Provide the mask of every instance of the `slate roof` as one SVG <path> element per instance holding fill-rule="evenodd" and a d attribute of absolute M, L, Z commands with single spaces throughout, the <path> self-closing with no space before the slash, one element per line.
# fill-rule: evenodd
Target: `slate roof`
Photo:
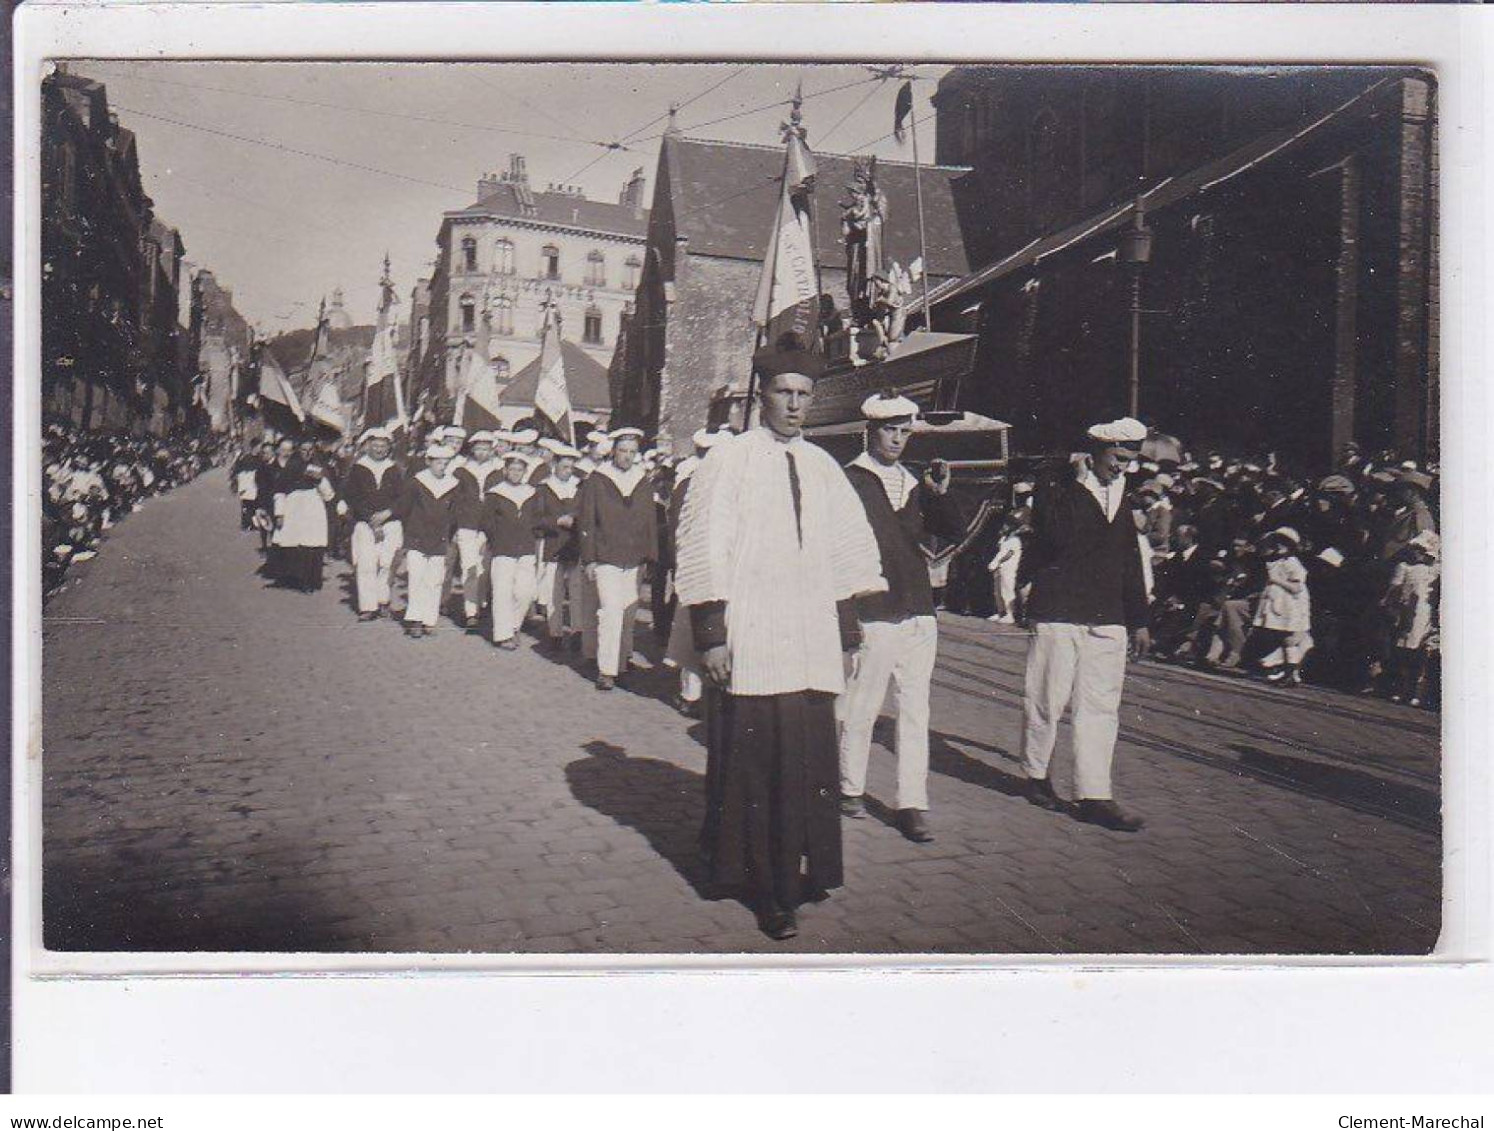
<path fill-rule="evenodd" d="M 762 261 L 779 197 L 784 147 L 695 139 L 672 135 L 664 139 L 662 153 L 678 236 L 687 239 L 688 254 Z M 970 270 L 955 204 L 955 182 L 971 172 L 968 167 L 924 165 L 921 169 L 929 270 L 931 276 L 962 276 Z M 889 204 L 884 238 L 887 257 L 907 265 L 920 254 L 913 164 L 877 159 L 877 175 Z M 848 200 L 853 168 L 851 156 L 815 153 L 818 173 L 815 195 L 817 248 L 822 265 L 843 264 L 845 254 L 840 225 L 840 201 Z"/>
<path fill-rule="evenodd" d="M 573 408 L 590 412 L 611 410 L 608 370 L 577 344 L 563 339 L 560 344 L 569 397 Z M 499 403 L 503 405 L 533 405 L 539 379 L 541 359 L 537 357 L 521 369 L 500 395 Z"/>
<path fill-rule="evenodd" d="M 520 198 L 519 187 L 511 182 L 501 182 L 471 205 L 447 216 L 476 214 L 525 220 L 537 223 L 618 234 L 642 240 L 647 236 L 648 211 L 620 204 L 586 199 L 565 193 L 527 190 L 525 194 L 533 205 L 527 208 Z"/>

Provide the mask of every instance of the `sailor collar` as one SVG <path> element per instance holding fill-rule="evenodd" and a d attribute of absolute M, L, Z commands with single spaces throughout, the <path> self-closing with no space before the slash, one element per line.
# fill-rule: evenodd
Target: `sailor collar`
<path fill-rule="evenodd" d="M 912 492 L 918 485 L 918 479 L 899 462 L 890 466 L 880 464 L 867 452 L 863 452 L 851 461 L 851 465 L 870 471 L 876 476 L 894 509 L 899 509 L 911 496 Z M 894 498 L 889 480 L 895 472 L 901 487 L 900 497 Z"/>
<path fill-rule="evenodd" d="M 393 459 L 376 460 L 369 456 L 363 455 L 356 460 L 356 465 L 364 467 L 374 475 L 376 482 L 381 482 L 384 475 L 394 464 Z"/>
<path fill-rule="evenodd" d="M 451 473 L 439 478 L 427 467 L 416 474 L 415 479 L 426 487 L 435 498 L 440 499 L 459 484 Z"/>
<path fill-rule="evenodd" d="M 487 488 L 487 493 L 501 496 L 520 508 L 533 496 L 535 489 L 532 485 L 525 483 L 517 485 L 512 484 L 505 480 L 501 480 Z"/>
<path fill-rule="evenodd" d="M 646 477 L 646 469 L 637 462 L 626 473 L 620 470 L 610 461 L 597 467 L 595 473 L 606 477 L 612 481 L 624 497 L 630 497 Z"/>
<path fill-rule="evenodd" d="M 562 480 L 552 475 L 544 481 L 543 485 L 548 487 L 556 496 L 563 500 L 569 500 L 575 496 L 579 489 L 579 479 L 573 475 L 568 479 Z"/>

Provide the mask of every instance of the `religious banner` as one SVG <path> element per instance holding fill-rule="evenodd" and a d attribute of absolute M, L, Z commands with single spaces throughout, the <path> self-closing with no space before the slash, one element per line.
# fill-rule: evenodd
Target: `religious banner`
<path fill-rule="evenodd" d="M 536 412 L 551 425 L 557 435 L 569 443 L 572 438 L 571 407 L 557 322 L 547 314 L 543 334 L 540 362 L 540 370 L 534 401 Z"/>
<path fill-rule="evenodd" d="M 783 185 L 753 308 L 753 322 L 760 328 L 762 342 L 778 342 L 786 332 L 794 334 L 804 348 L 818 348 L 819 298 L 818 274 L 813 247 L 810 206 L 816 171 L 812 153 L 808 149 L 796 106 L 791 124 L 785 125 L 786 146 Z"/>

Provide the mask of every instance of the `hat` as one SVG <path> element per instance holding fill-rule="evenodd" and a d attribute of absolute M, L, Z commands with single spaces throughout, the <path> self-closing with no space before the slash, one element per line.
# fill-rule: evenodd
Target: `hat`
<path fill-rule="evenodd" d="M 514 450 L 503 455 L 501 459 L 504 464 L 515 462 L 523 464 L 527 471 L 532 469 L 541 461 L 537 458 L 521 451 Z"/>
<path fill-rule="evenodd" d="M 1409 484 L 1423 491 L 1430 491 L 1433 485 L 1432 477 L 1423 472 L 1415 470 L 1402 470 L 1396 477 L 1399 482 Z"/>
<path fill-rule="evenodd" d="M 387 428 L 380 426 L 367 428 L 359 437 L 359 443 L 377 439 L 392 441 L 393 439 L 392 433 Z"/>
<path fill-rule="evenodd" d="M 539 446 L 549 452 L 556 458 L 565 458 L 580 459 L 581 453 L 573 447 L 553 438 L 546 437 L 539 440 Z"/>
<path fill-rule="evenodd" d="M 540 437 L 539 430 L 532 428 L 513 431 L 508 437 L 511 443 L 518 445 L 531 445 L 536 443 Z"/>
<path fill-rule="evenodd" d="M 1317 488 L 1319 492 L 1327 494 L 1353 494 L 1355 489 L 1353 484 L 1346 476 L 1334 474 L 1326 477 L 1320 481 Z"/>
<path fill-rule="evenodd" d="M 919 413 L 919 406 L 909 398 L 892 393 L 875 393 L 862 402 L 860 411 L 867 420 L 877 422 L 916 418 Z"/>
<path fill-rule="evenodd" d="M 447 459 L 453 458 L 456 454 L 455 450 L 451 447 L 441 443 L 432 443 L 425 448 L 424 456 L 428 459 L 436 458 Z"/>
<path fill-rule="evenodd" d="M 1146 426 L 1134 418 L 1124 417 L 1116 420 L 1091 426 L 1086 433 L 1090 439 L 1104 443 L 1118 445 L 1130 445 L 1139 444 L 1146 439 L 1148 434 Z"/>
<path fill-rule="evenodd" d="M 1172 488 L 1176 482 L 1174 476 L 1166 472 L 1159 472 L 1154 478 L 1155 483 L 1164 490 Z"/>
<path fill-rule="evenodd" d="M 1417 463 L 1413 460 L 1405 460 L 1400 465 L 1400 470 L 1405 471 L 1415 471 L 1419 470 Z"/>
<path fill-rule="evenodd" d="M 444 436 L 450 439 L 465 439 L 468 434 L 467 430 L 460 426 L 453 424 L 445 427 L 441 431 Z"/>
<path fill-rule="evenodd" d="M 1266 536 L 1279 538 L 1288 542 L 1295 546 L 1300 547 L 1302 539 L 1299 533 L 1293 528 L 1289 526 L 1283 526 L 1273 530 Z"/>
<path fill-rule="evenodd" d="M 1156 479 L 1150 479 L 1141 484 L 1137 489 L 1138 494 L 1148 494 L 1159 496 L 1163 493 L 1163 489 Z"/>
<path fill-rule="evenodd" d="M 607 433 L 599 430 L 593 430 L 586 435 L 585 442 L 588 444 L 598 444 L 608 439 Z"/>
<path fill-rule="evenodd" d="M 635 438 L 641 442 L 645 438 L 645 434 L 643 430 L 639 428 L 631 426 L 626 426 L 615 429 L 608 434 L 607 439 L 615 443 L 625 438 L 631 437 Z"/>
<path fill-rule="evenodd" d="M 816 380 L 824 370 L 824 356 L 810 352 L 804 339 L 791 331 L 780 335 L 776 342 L 758 349 L 753 355 L 752 366 L 763 379 L 786 373 L 798 373 Z"/>
<path fill-rule="evenodd" d="M 474 432 L 468 437 L 467 442 L 472 445 L 484 443 L 493 444 L 496 439 L 495 433 L 488 430 L 479 430 Z"/>
<path fill-rule="evenodd" d="M 1221 492 L 1224 490 L 1224 485 L 1216 479 L 1209 477 L 1201 477 L 1192 481 L 1197 486 L 1206 486 Z"/>

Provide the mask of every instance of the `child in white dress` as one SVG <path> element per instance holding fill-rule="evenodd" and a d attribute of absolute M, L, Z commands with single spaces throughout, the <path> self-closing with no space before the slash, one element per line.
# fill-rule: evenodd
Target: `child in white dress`
<path fill-rule="evenodd" d="M 1301 546 L 1301 537 L 1292 527 L 1281 527 L 1267 535 L 1263 542 L 1263 553 L 1266 563 L 1266 583 L 1260 595 L 1252 622 L 1259 638 L 1254 650 L 1261 653 L 1260 665 L 1270 682 L 1285 685 L 1301 685 L 1300 666 L 1313 645 L 1311 634 L 1311 607 L 1306 568 L 1296 555 Z"/>

